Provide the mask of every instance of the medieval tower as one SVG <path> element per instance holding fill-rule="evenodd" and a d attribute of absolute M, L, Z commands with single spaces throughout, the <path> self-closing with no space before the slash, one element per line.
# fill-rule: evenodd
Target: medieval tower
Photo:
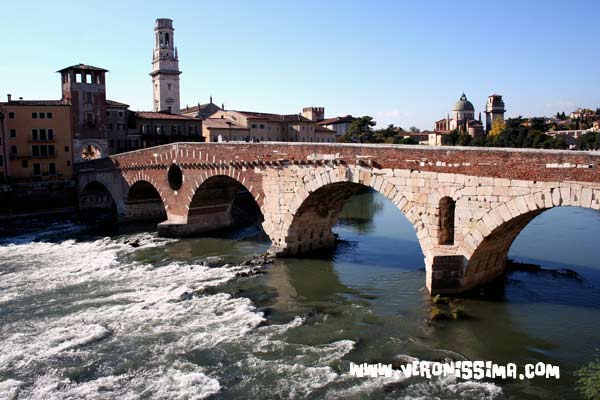
<path fill-rule="evenodd" d="M 489 96 L 488 97 L 486 107 L 486 132 L 488 133 L 492 128 L 494 121 L 498 120 L 504 121 L 504 115 L 506 111 L 504 103 L 501 95 L 494 94 Z"/>
<path fill-rule="evenodd" d="M 179 114 L 180 110 L 180 100 L 179 77 L 182 71 L 179 71 L 177 49 L 174 45 L 174 29 L 171 19 L 156 19 L 155 32 L 155 45 L 152 64 L 153 68 L 151 73 L 153 84 L 153 110 L 156 112 L 167 112 L 175 114 Z"/>

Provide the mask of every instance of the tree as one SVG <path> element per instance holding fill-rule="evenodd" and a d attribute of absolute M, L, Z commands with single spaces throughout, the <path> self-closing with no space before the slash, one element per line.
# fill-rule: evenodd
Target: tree
<path fill-rule="evenodd" d="M 341 142 L 358 143 L 369 143 L 374 141 L 373 132 L 372 127 L 376 125 L 376 123 L 371 116 L 364 116 L 354 120 L 351 124 L 348 130 L 340 139 Z"/>
<path fill-rule="evenodd" d="M 578 376 L 577 384 L 577 388 L 586 400 L 596 400 L 600 399 L 600 358 L 596 355 L 595 359 L 574 373 L 577 378 Z"/>
<path fill-rule="evenodd" d="M 492 128 L 489 133 L 490 136 L 496 136 L 503 132 L 506 127 L 506 125 L 503 120 L 499 119 L 495 119 L 492 124 Z"/>
<path fill-rule="evenodd" d="M 405 138 L 400 138 L 397 142 L 397 144 L 414 145 L 418 144 L 418 143 L 414 138 L 410 137 L 403 137 Z"/>
<path fill-rule="evenodd" d="M 420 131 L 420 129 L 414 126 L 411 126 L 409 129 L 410 132 L 415 133 L 419 133 Z"/>

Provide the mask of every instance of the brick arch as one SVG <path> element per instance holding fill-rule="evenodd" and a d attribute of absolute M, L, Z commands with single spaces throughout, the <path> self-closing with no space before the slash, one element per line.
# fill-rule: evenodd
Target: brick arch
<path fill-rule="evenodd" d="M 124 200 L 127 200 L 131 189 L 136 183 L 141 182 L 146 182 L 153 186 L 156 191 L 157 191 L 166 210 L 168 210 L 169 206 L 165 194 L 165 190 L 164 185 L 159 184 L 156 179 L 149 175 L 141 171 L 140 171 L 132 175 L 130 174 L 124 174 L 124 178 L 126 183 L 126 189 L 124 195 Z"/>
<path fill-rule="evenodd" d="M 433 245 L 428 227 L 421 218 L 427 207 L 418 206 L 396 187 L 385 175 L 371 169 L 360 167 L 339 167 L 323 167 L 305 176 L 295 189 L 295 194 L 287 206 L 287 213 L 289 217 L 278 224 L 277 221 L 269 221 L 279 227 L 279 231 L 265 229 L 271 238 L 273 245 L 272 251 L 279 254 L 289 255 L 331 246 L 335 239 L 330 231 L 335 222 L 343 204 L 354 192 L 353 188 L 364 187 L 372 188 L 396 205 L 413 227 L 423 253 L 427 252 Z M 322 228 L 328 232 L 302 232 L 309 235 L 308 243 L 298 243 L 298 234 L 297 227 L 303 225 L 298 213 L 305 214 L 308 201 L 315 195 L 328 197 L 327 206 L 332 209 L 333 213 L 324 218 L 329 218 L 327 222 L 323 221 Z M 327 193 L 322 191 L 327 188 L 331 190 Z M 322 236 L 315 238 L 315 234 Z"/>
<path fill-rule="evenodd" d="M 256 179 L 253 172 L 248 173 L 239 169 L 230 168 L 224 169 L 221 168 L 217 169 L 204 170 L 195 174 L 188 173 L 186 178 L 186 169 L 184 169 L 184 184 L 181 190 L 186 200 L 186 209 L 189 209 L 189 205 L 197 191 L 207 180 L 221 176 L 229 178 L 233 180 L 246 189 L 252 196 L 263 214 L 265 214 L 263 209 L 264 199 L 261 184 Z"/>
<path fill-rule="evenodd" d="M 507 255 L 513 242 L 524 228 L 536 217 L 545 211 L 559 206 L 571 206 L 595 209 L 600 209 L 599 196 L 600 192 L 590 187 L 584 187 L 578 184 L 559 184 L 555 186 L 541 189 L 533 190 L 528 194 L 514 197 L 489 211 L 466 233 L 459 250 L 469 261 L 464 271 L 463 284 L 468 287 L 483 283 L 503 274 L 505 268 Z"/>
<path fill-rule="evenodd" d="M 154 220 L 163 221 L 168 218 L 168 206 L 163 195 L 160 190 L 160 186 L 158 186 L 152 178 L 143 174 L 131 179 L 127 184 L 126 190 L 123 197 L 125 206 L 126 213 L 123 219 L 130 220 Z M 156 198 L 154 193 L 144 192 L 146 190 L 143 185 L 149 185 L 155 191 L 158 198 Z M 140 183 L 142 192 L 136 191 L 137 197 L 135 194 L 132 198 L 132 190 Z"/>

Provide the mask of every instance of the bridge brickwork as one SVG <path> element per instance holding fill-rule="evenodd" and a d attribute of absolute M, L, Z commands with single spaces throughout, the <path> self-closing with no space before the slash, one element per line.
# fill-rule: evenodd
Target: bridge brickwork
<path fill-rule="evenodd" d="M 263 228 L 272 241 L 272 253 L 284 256 L 298 255 L 335 245 L 332 229 L 346 199 L 362 187 L 369 187 L 381 193 L 400 209 L 413 226 L 425 258 L 427 287 L 433 293 L 455 293 L 467 290 L 497 277 L 503 273 L 509 248 L 520 231 L 536 216 L 545 210 L 558 206 L 578 206 L 600 210 L 600 153 L 583 152 L 414 146 L 270 143 L 248 144 L 179 143 L 141 150 L 83 164 L 79 172 L 79 189 L 83 198 L 91 182 L 99 182 L 108 189 L 122 218 L 128 219 L 128 193 L 137 181 L 148 182 L 155 188 L 166 212 L 166 220 L 159 225 L 159 233 L 170 236 L 198 233 L 225 227 L 229 222 L 232 198 L 215 192 L 215 188 L 235 183 L 251 192 L 264 217 Z M 169 171 L 175 164 L 182 172 L 181 186 L 174 190 L 168 179 Z M 211 190 L 199 195 L 205 187 Z M 138 203 L 135 213 L 141 215 Z"/>

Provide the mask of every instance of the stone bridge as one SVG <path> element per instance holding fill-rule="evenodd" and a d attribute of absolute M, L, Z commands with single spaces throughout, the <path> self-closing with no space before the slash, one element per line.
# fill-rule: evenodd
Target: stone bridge
<path fill-rule="evenodd" d="M 425 258 L 427 287 L 431 293 L 459 293 L 496 278 L 504 272 L 508 250 L 519 232 L 535 217 L 544 211 L 557 206 L 578 206 L 600 210 L 600 152 L 590 152 L 453 147 L 339 144 L 273 143 L 178 143 L 135 151 L 80 164 L 78 178 L 81 209 L 111 206 L 123 220 L 154 217 L 164 220 L 158 226 L 159 234 L 167 236 L 198 234 L 231 226 L 240 196 L 252 204 L 261 216 L 262 226 L 272 242 L 271 253 L 282 256 L 291 256 L 333 246 L 336 240 L 332 230 L 345 200 L 362 187 L 375 189 L 395 204 L 412 224 Z"/>

